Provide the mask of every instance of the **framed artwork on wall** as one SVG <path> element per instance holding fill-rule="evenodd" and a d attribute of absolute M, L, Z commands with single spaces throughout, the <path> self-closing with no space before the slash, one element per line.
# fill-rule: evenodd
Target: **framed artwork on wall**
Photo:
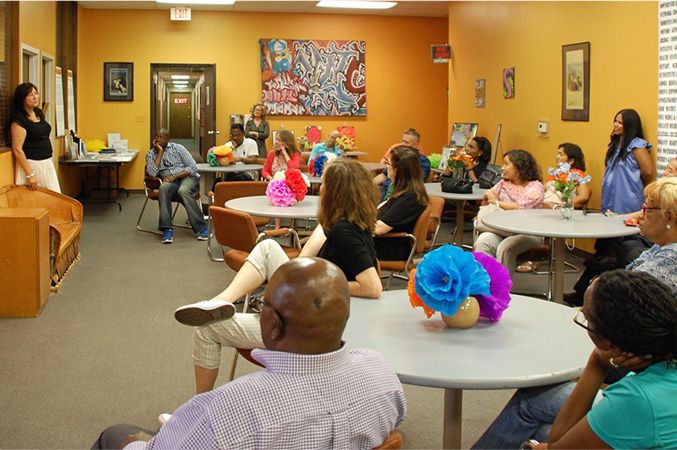
<path fill-rule="evenodd" d="M 104 101 L 133 101 L 133 63 L 116 63 L 108 62 L 104 64 Z"/>
<path fill-rule="evenodd" d="M 478 128 L 478 123 L 454 123 L 452 127 L 452 133 L 450 139 L 449 146 L 456 148 L 464 148 L 468 140 L 472 139 L 476 136 Z"/>
<path fill-rule="evenodd" d="M 589 121 L 589 102 L 590 80 L 590 42 L 576 43 L 562 46 L 562 120 L 579 121 Z"/>
<path fill-rule="evenodd" d="M 503 76 L 502 80 L 503 84 L 503 95 L 505 99 L 514 98 L 515 96 L 515 67 L 510 67 L 503 70 Z"/>

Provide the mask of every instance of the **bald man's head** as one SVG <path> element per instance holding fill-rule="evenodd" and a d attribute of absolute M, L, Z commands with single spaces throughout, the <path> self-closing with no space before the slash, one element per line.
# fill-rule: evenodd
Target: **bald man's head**
<path fill-rule="evenodd" d="M 350 295 L 347 281 L 344 274 L 337 266 L 326 260 L 318 258 L 297 258 L 281 266 L 270 279 L 264 293 L 264 306 L 261 313 L 261 328 L 264 345 L 270 349 L 296 353 L 313 354 L 325 353 L 337 350 L 340 346 L 342 334 L 349 316 L 350 302 Z"/>

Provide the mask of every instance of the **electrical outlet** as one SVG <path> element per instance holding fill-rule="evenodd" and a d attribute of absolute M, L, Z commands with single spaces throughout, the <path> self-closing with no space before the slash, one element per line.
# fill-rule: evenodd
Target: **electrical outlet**
<path fill-rule="evenodd" d="M 143 123 L 144 121 L 144 117 L 141 115 L 137 115 L 136 118 L 137 123 Z"/>

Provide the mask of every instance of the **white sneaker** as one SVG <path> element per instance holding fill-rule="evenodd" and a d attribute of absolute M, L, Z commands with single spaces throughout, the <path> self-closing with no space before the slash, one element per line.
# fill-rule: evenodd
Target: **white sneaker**
<path fill-rule="evenodd" d="M 163 413 L 158 416 L 158 421 L 161 426 L 162 426 L 169 421 L 169 420 L 172 416 L 172 414 L 167 413 Z"/>
<path fill-rule="evenodd" d="M 175 311 L 175 319 L 182 324 L 190 326 L 204 326 L 219 321 L 227 320 L 233 316 L 236 310 L 234 305 L 229 302 L 217 300 L 209 300 L 182 306 Z"/>

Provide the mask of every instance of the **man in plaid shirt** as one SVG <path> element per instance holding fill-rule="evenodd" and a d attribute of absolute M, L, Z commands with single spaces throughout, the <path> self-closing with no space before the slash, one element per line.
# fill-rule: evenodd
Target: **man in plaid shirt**
<path fill-rule="evenodd" d="M 157 448 L 282 449 L 304 448 L 323 449 L 370 449 L 380 446 L 406 415 L 406 401 L 398 378 L 382 355 L 370 349 L 349 350 L 341 338 L 349 316 L 350 296 L 347 281 L 341 270 L 330 262 L 317 258 L 297 258 L 281 266 L 271 278 L 265 290 L 260 322 L 265 349 L 254 349 L 251 355 L 267 369 L 237 379 L 218 388 L 196 396 L 178 409 L 156 435 L 129 425 L 116 425 L 104 431 L 93 448 L 153 449 Z"/>

